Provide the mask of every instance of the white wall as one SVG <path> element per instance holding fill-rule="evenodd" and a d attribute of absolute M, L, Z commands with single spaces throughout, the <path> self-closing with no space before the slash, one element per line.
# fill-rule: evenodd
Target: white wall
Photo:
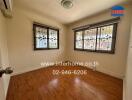
<path fill-rule="evenodd" d="M 3 87 L 3 81 L 1 77 L 0 80 L 0 100 L 5 100 L 4 88 Z"/>
<path fill-rule="evenodd" d="M 49 62 L 64 61 L 65 57 L 65 43 L 66 27 L 63 25 L 50 18 L 46 17 L 45 15 L 41 15 L 33 12 L 34 11 L 26 11 L 23 9 L 16 7 L 14 7 L 13 10 L 13 18 L 7 20 L 8 38 L 9 57 L 10 62 L 11 66 L 15 68 L 14 71 L 14 73 L 19 73 L 31 70 L 36 69 L 41 67 L 40 63 L 43 62 Z M 58 27 L 60 30 L 60 39 L 59 44 L 60 42 L 60 48 L 56 50 L 42 50 L 34 51 L 33 48 L 33 35 L 32 26 L 34 21 L 37 22 L 55 27 Z"/>
<path fill-rule="evenodd" d="M 118 26 L 117 36 L 116 43 L 116 49 L 115 54 L 97 53 L 90 52 L 74 51 L 74 33 L 72 29 L 76 27 L 85 25 L 102 21 L 113 18 L 112 17 L 111 14 L 111 9 L 95 15 L 81 20 L 76 22 L 71 25 L 69 25 L 69 31 L 67 37 L 67 55 L 69 56 L 66 58 L 72 61 L 77 61 L 86 62 L 97 61 L 99 62 L 99 66 L 97 66 L 97 70 L 111 75 L 116 77 L 123 78 L 125 74 L 126 65 L 126 61 L 128 49 L 128 43 L 130 31 L 130 16 L 131 12 L 130 5 L 123 5 L 125 8 L 125 14 L 122 18 L 121 16 L 121 20 Z"/>
<path fill-rule="evenodd" d="M 7 41 L 7 37 L 6 24 L 6 20 L 2 14 L 0 10 L 0 54 L 1 60 L 0 58 L 1 62 L 1 63 L 0 67 L 7 68 L 5 67 L 9 67 L 8 54 Z M 4 76 L 2 78 L 4 79 L 0 79 L 0 82 L 4 81 L 3 82 L 5 95 L 6 95 L 8 87 L 10 76 L 6 75 L 2 75 Z M 1 83 L 0 83 L 1 86 L 3 84 Z M 2 89 L 1 92 L 2 94 Z"/>
<path fill-rule="evenodd" d="M 126 98 L 123 100 L 131 100 L 132 98 L 132 15 L 131 17 L 131 35 L 129 43 L 129 47 L 128 58 L 127 64 L 126 77 L 125 81 L 126 83 L 125 82 L 126 90 L 126 94 L 125 92 L 126 96 L 125 94 Z"/>
<path fill-rule="evenodd" d="M 4 100 L 5 99 L 4 88 L 3 81 L 1 77 L 0 78 L 0 100 Z M 1 49 L 0 52 L 0 68 L 2 66 L 1 57 Z"/>

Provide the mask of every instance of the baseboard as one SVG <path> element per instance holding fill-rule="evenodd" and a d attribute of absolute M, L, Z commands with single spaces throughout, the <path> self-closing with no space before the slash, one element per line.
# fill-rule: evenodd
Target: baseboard
<path fill-rule="evenodd" d="M 108 75 L 118 78 L 123 80 L 124 79 L 124 75 L 117 73 L 114 72 L 103 68 L 98 67 L 86 66 L 84 67 L 86 67 L 94 70 Z M 75 63 L 71 61 L 70 61 L 66 61 L 66 63 Z M 82 66 L 81 64 L 80 66 Z"/>
<path fill-rule="evenodd" d="M 36 70 L 41 68 L 45 68 L 50 66 L 39 66 L 37 67 L 27 67 L 19 68 L 15 69 L 13 74 L 12 75 L 12 76 L 20 74 L 31 71 Z M 111 71 L 105 70 L 107 69 L 101 69 L 103 68 L 100 69 L 99 67 L 95 69 L 93 67 L 89 66 L 85 66 L 85 67 L 96 70 L 96 71 L 101 72 L 108 75 L 121 79 L 125 78 L 124 77 L 124 76 L 117 73 L 115 73 Z M 58 63 L 58 65 L 65 63 L 71 64 L 73 62 L 71 61 L 62 61 L 62 63 Z M 56 63 L 56 65 L 57 65 L 57 64 Z"/>
<path fill-rule="evenodd" d="M 24 67 L 17 69 L 15 69 L 13 74 L 10 75 L 12 76 L 17 75 L 31 71 L 38 70 L 36 69 L 45 68 L 49 66 L 39 66 L 37 67 Z"/>
<path fill-rule="evenodd" d="M 124 76 L 120 74 L 110 71 L 109 71 L 105 69 L 98 69 L 100 68 L 96 69 L 98 71 L 111 76 L 118 78 L 123 80 Z"/>
<path fill-rule="evenodd" d="M 37 70 L 43 68 L 45 68 L 53 66 L 54 65 L 39 65 L 41 66 L 33 67 L 27 67 L 15 68 L 12 74 L 10 75 L 12 76 L 17 75 L 31 71 Z M 56 65 L 60 65 L 60 62 L 64 63 L 66 61 L 58 61 L 58 63 L 53 64 Z"/>

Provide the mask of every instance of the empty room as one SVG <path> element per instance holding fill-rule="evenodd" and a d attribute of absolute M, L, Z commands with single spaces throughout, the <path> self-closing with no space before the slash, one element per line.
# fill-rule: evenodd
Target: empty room
<path fill-rule="evenodd" d="M 0 100 L 131 100 L 132 98 L 132 28 L 132 0 L 0 0 Z"/>

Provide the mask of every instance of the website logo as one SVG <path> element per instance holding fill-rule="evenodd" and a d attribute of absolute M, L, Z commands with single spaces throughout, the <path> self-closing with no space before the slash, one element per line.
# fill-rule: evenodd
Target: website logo
<path fill-rule="evenodd" d="M 124 14 L 124 7 L 120 6 L 116 6 L 112 7 L 111 15 L 117 17 L 123 16 Z"/>

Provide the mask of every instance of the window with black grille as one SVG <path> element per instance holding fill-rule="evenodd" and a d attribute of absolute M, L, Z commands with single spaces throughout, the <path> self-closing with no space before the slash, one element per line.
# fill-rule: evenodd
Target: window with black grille
<path fill-rule="evenodd" d="M 74 36 L 74 50 L 87 51 L 95 52 L 110 53 L 114 53 L 115 51 L 115 45 L 117 29 L 117 26 L 120 18 L 115 18 L 113 19 L 112 19 L 105 21 L 94 24 L 88 25 L 81 27 L 73 29 L 75 33 Z"/>
<path fill-rule="evenodd" d="M 59 29 L 55 28 L 45 25 L 40 24 L 38 23 L 34 23 L 33 26 L 34 40 L 34 50 L 44 50 L 55 49 L 59 49 Z"/>

